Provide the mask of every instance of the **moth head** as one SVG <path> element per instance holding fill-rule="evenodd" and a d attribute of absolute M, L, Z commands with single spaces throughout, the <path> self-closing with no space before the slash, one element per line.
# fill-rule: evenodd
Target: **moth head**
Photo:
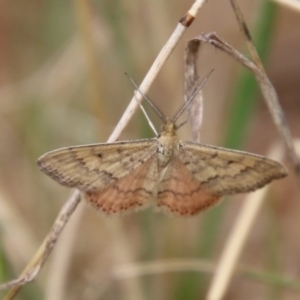
<path fill-rule="evenodd" d="M 173 121 L 174 120 L 171 120 L 167 118 L 165 122 L 162 127 L 162 130 L 166 132 L 170 132 L 170 133 L 175 131 L 177 130 L 176 126 Z"/>

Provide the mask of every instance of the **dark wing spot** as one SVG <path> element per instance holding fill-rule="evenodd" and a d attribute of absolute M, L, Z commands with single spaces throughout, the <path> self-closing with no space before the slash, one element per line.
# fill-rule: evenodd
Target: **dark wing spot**
<path fill-rule="evenodd" d="M 216 158 L 218 155 L 217 151 L 216 153 L 215 151 L 214 154 L 212 154 L 211 158 Z"/>

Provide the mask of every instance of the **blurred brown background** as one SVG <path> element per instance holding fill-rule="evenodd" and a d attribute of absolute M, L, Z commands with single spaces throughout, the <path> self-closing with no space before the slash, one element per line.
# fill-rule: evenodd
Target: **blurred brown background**
<path fill-rule="evenodd" d="M 106 141 L 133 95 L 133 87 L 125 75 L 125 71 L 139 84 L 179 20 L 191 6 L 192 1 L 141 0 L 105 1 L 41 1 L 33 0 L 16 2 L 6 0 L 0 2 L 0 175 L 1 282 L 17 277 L 45 237 L 61 207 L 70 194 L 70 190 L 63 188 L 41 173 L 36 166 L 36 160 L 41 154 L 60 147 Z M 115 228 L 115 220 L 103 218 L 82 203 L 80 209 L 84 210 L 77 229 L 63 233 L 54 253 L 35 282 L 22 290 L 18 299 L 135 299 L 203 299 L 209 285 L 211 272 L 173 272 L 142 276 L 131 280 L 118 278 L 114 271 L 120 262 L 141 262 L 159 260 L 196 258 L 216 263 L 224 246 L 242 202 L 240 196 L 225 201 L 221 219 L 214 217 L 213 209 L 191 219 L 180 219 L 154 213 L 152 209 L 123 217 L 120 221 L 121 227 Z M 267 271 L 284 279 L 291 279 L 293 284 L 277 284 L 267 278 L 254 278 L 238 272 L 234 277 L 225 299 L 299 299 L 300 252 L 299 193 L 291 166 L 285 161 L 291 172 L 289 178 L 273 183 L 271 194 L 259 217 L 240 260 L 242 265 Z M 265 63 L 267 71 L 277 91 L 294 137 L 299 137 L 300 87 L 300 13 L 279 5 L 275 7 L 269 48 Z M 209 0 L 203 8 L 165 66 L 148 94 L 167 116 L 172 116 L 183 101 L 184 49 L 186 41 L 200 33 L 213 31 L 243 53 L 247 53 L 245 44 L 228 1 Z M 220 51 L 206 45 L 200 55 L 199 74 L 204 77 L 211 69 L 215 70 L 204 87 L 204 121 L 201 134 L 202 142 L 222 146 L 230 112 L 231 102 L 241 70 L 237 63 Z M 246 135 L 240 149 L 265 155 L 273 143 L 281 140 L 265 104 L 258 93 L 258 102 L 251 116 Z M 153 136 L 142 114 L 138 111 L 119 139 L 135 139 Z M 239 0 L 240 5 L 250 29 L 254 30 L 266 1 L 251 1 Z M 218 226 L 211 231 L 202 223 L 208 214 Z M 179 133 L 182 139 L 190 139 L 190 128 L 187 124 Z M 215 236 L 208 251 L 204 251 L 206 240 L 210 235 Z M 158 129 L 161 123 L 153 116 Z M 76 238 L 72 244 L 72 233 Z"/>

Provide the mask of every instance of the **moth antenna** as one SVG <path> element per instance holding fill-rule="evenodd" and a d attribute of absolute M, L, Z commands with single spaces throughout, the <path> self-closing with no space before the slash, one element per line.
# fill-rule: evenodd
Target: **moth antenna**
<path fill-rule="evenodd" d="M 144 115 L 147 120 L 149 125 L 155 134 L 157 136 L 158 136 L 158 132 L 156 130 L 154 125 L 150 119 L 144 108 L 142 104 L 140 104 L 140 108 L 142 111 Z"/>
<path fill-rule="evenodd" d="M 202 81 L 197 89 L 194 93 L 188 100 L 179 110 L 177 114 L 175 116 L 173 120 L 173 121 L 175 124 L 177 120 L 185 110 L 195 97 L 202 88 L 205 83 L 211 74 L 214 70 L 212 69 L 209 73 Z"/>
<path fill-rule="evenodd" d="M 177 131 L 179 129 L 188 122 L 188 119 L 185 120 L 185 121 L 181 123 L 177 126 L 175 127 Z"/>
<path fill-rule="evenodd" d="M 163 114 L 152 102 L 145 94 L 141 92 L 139 88 L 132 78 L 130 77 L 128 73 L 125 73 L 125 74 L 129 79 L 131 81 L 135 88 L 142 96 L 148 103 L 151 107 L 161 119 L 164 122 L 162 123 L 166 123 L 167 122 L 166 118 Z"/>

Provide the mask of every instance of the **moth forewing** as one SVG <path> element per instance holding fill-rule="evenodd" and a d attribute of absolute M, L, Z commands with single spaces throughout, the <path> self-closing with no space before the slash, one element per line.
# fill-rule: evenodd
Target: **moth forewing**
<path fill-rule="evenodd" d="M 107 143 L 93 144 L 73 147 L 63 148 L 46 153 L 38 159 L 37 163 L 41 170 L 59 183 L 65 186 L 78 188 L 83 191 L 100 191 L 111 184 L 115 181 L 131 172 L 134 169 L 147 160 L 152 155 L 156 152 L 157 146 L 156 139 L 144 139 L 146 140 L 125 141 L 113 143 Z"/>
<path fill-rule="evenodd" d="M 246 152 L 233 150 L 207 145 L 199 144 L 185 141 L 180 143 L 181 147 L 179 155 L 184 164 L 200 182 L 202 182 L 204 188 L 216 194 L 222 195 L 249 192 L 257 189 L 276 179 L 284 178 L 287 174 L 287 169 L 281 163 L 265 157 Z"/>

